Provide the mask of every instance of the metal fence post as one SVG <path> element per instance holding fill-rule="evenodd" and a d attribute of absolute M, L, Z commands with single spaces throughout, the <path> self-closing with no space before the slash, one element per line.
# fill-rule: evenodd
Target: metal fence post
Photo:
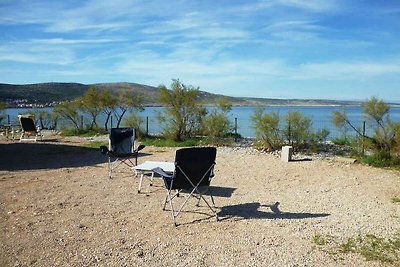
<path fill-rule="evenodd" d="M 149 118 L 147 115 L 146 120 L 146 136 L 150 135 L 149 134 Z"/>
<path fill-rule="evenodd" d="M 237 118 L 235 118 L 235 129 L 234 127 L 235 134 L 235 138 L 234 139 L 236 143 L 237 141 Z"/>
<path fill-rule="evenodd" d="M 363 121 L 363 125 L 362 138 L 362 154 L 365 155 L 365 143 L 364 145 L 365 141 L 365 135 L 366 127 L 366 123 L 367 122 Z"/>
<path fill-rule="evenodd" d="M 110 130 L 113 126 L 113 118 L 111 115 L 110 120 Z"/>
<path fill-rule="evenodd" d="M 83 115 L 81 115 L 81 129 L 83 129 L 84 122 L 83 119 Z"/>
<path fill-rule="evenodd" d="M 6 124 L 10 125 L 10 116 L 11 115 L 7 114 L 7 121 L 8 123 Z"/>

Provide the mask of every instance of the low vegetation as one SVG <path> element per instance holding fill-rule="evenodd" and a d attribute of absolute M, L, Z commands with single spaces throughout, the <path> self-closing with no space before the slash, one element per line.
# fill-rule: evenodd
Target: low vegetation
<path fill-rule="evenodd" d="M 108 148 L 108 142 L 106 141 L 90 141 L 92 142 L 88 142 L 81 145 L 82 147 L 89 148 L 97 149 L 101 146 L 107 146 Z"/>
<path fill-rule="evenodd" d="M 74 135 L 85 136 L 90 136 L 107 133 L 110 120 L 115 119 L 116 127 L 125 126 L 135 128 L 138 137 L 143 139 L 147 144 L 152 144 L 156 146 L 188 146 L 198 144 L 225 145 L 239 137 L 233 133 L 234 129 L 228 115 L 233 105 L 225 99 L 220 98 L 219 104 L 211 109 L 206 109 L 200 102 L 200 91 L 198 87 L 187 85 L 178 80 L 173 80 L 169 90 L 165 85 L 159 86 L 160 96 L 159 101 L 164 107 L 163 112 L 158 115 L 159 122 L 162 127 L 162 137 L 156 138 L 147 136 L 147 132 L 143 127 L 143 121 L 138 114 L 143 110 L 143 96 L 122 88 L 112 91 L 105 88 L 99 89 L 92 86 L 81 96 L 71 100 L 62 102 L 54 106 L 53 112 L 48 112 L 44 110 L 34 109 L 29 112 L 35 115 L 36 123 L 43 129 L 60 129 L 59 123 L 61 119 L 68 122 L 70 128 L 64 125 L 61 134 L 68 136 Z M 345 109 L 333 112 L 332 121 L 341 132 L 341 136 L 331 140 L 336 144 L 343 146 L 350 147 L 350 156 L 358 158 L 360 162 L 377 167 L 400 166 L 400 122 L 394 123 L 389 116 L 390 106 L 377 98 L 373 97 L 363 104 L 363 112 L 372 134 L 368 136 L 365 131 L 365 127 L 356 127 L 349 118 Z M 259 106 L 255 111 L 251 119 L 255 130 L 256 138 L 255 146 L 261 150 L 270 151 L 278 150 L 284 145 L 292 145 L 295 151 L 319 152 L 321 144 L 326 141 L 330 131 L 325 129 L 313 130 L 311 118 L 293 109 L 283 116 Z M 0 123 L 4 118 L 5 104 L 0 102 Z M 104 125 L 99 125 L 98 117 L 102 114 L 106 114 L 106 119 Z"/>
<path fill-rule="evenodd" d="M 82 129 L 68 128 L 64 128 L 62 129 L 61 130 L 61 134 L 64 136 L 75 136 L 88 137 L 92 137 L 97 135 L 108 134 L 106 133 L 108 132 L 103 129 L 98 129 L 94 130 L 90 129 Z"/>
<path fill-rule="evenodd" d="M 228 113 L 232 110 L 232 105 L 222 99 L 219 103 L 217 108 L 215 108 L 210 112 L 205 117 L 201 122 L 201 130 L 202 134 L 206 136 L 207 143 L 215 145 L 222 145 L 228 143 L 234 129 L 228 117 Z"/>
<path fill-rule="evenodd" d="M 196 101 L 198 97 L 199 88 L 196 88 L 190 85 L 188 86 L 182 83 L 178 80 L 173 80 L 170 91 L 163 85 L 160 86 L 160 101 L 164 106 L 164 112 L 159 114 L 159 120 L 163 127 L 163 135 L 166 137 L 178 142 L 191 138 L 199 134 L 199 131 L 202 117 L 206 115 L 206 111 L 204 107 L 197 104 Z"/>
<path fill-rule="evenodd" d="M 400 165 L 400 122 L 394 123 L 390 117 L 390 106 L 377 98 L 373 97 L 363 104 L 363 111 L 366 122 L 372 130 L 372 135 L 368 136 L 365 131 L 365 127 L 361 128 L 355 126 L 350 120 L 345 109 L 333 112 L 332 116 L 332 120 L 335 126 L 342 132 L 342 136 L 333 142 L 342 145 L 346 145 L 352 148 L 352 155 L 360 159 L 360 161 L 366 164 L 377 167 L 387 167 Z M 351 132 L 354 134 L 349 134 Z"/>
<path fill-rule="evenodd" d="M 400 232 L 391 239 L 387 239 L 375 236 L 370 234 L 347 238 L 346 242 L 340 241 L 338 237 L 330 236 L 329 235 L 325 236 L 317 234 L 313 238 L 313 242 L 322 249 L 333 256 L 339 256 L 342 254 L 355 253 L 363 256 L 368 261 L 379 261 L 385 263 L 390 263 L 399 262 L 400 258 Z"/>
<path fill-rule="evenodd" d="M 267 113 L 264 108 L 260 107 L 254 112 L 252 119 L 256 135 L 257 148 L 264 150 L 271 151 L 280 149 L 284 145 L 292 145 L 295 151 L 304 150 L 318 151 L 318 147 L 321 142 L 325 141 L 330 132 L 324 128 L 317 131 L 313 131 L 311 126 L 312 126 L 311 118 L 303 115 L 297 111 L 289 111 L 282 120 L 278 113 L 272 111 Z"/>
<path fill-rule="evenodd" d="M 5 103 L 0 101 L 0 126 L 3 122 L 3 121 L 6 117 L 5 112 L 4 112 L 6 108 L 6 104 Z"/>
<path fill-rule="evenodd" d="M 141 139 L 141 143 L 147 146 L 164 147 L 188 147 L 202 145 L 206 144 L 202 138 L 192 138 L 181 141 L 174 141 L 173 139 L 162 137 L 154 137 L 148 136 L 146 137 Z"/>

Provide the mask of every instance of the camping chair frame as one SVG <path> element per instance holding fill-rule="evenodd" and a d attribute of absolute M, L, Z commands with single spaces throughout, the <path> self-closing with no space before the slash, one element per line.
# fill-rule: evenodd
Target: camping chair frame
<path fill-rule="evenodd" d="M 100 148 L 102 153 L 108 155 L 108 170 L 109 178 L 112 179 L 112 174 L 113 170 L 117 168 L 119 165 L 124 164 L 129 167 L 132 168 L 137 165 L 137 161 L 138 153 L 141 150 L 146 146 L 140 144 L 137 149 L 134 149 L 135 141 L 135 130 L 132 128 L 113 128 L 110 130 L 109 141 L 109 148 L 102 146 Z M 119 130 L 132 131 L 132 135 L 125 138 L 126 139 L 130 138 L 131 139 L 129 151 L 128 153 L 122 153 L 113 149 L 112 134 L 121 134 L 119 133 L 112 133 L 113 131 L 117 131 Z M 135 162 L 132 161 L 132 158 L 134 158 Z"/>
<path fill-rule="evenodd" d="M 35 127 L 34 116 L 32 115 L 18 115 L 18 118 L 20 122 L 21 127 L 20 142 L 25 141 L 31 141 L 35 142 L 37 141 L 37 137 L 40 137 L 40 140 L 42 140 L 42 136 L 40 127 L 39 126 Z M 32 136 L 35 138 L 28 138 Z"/>
<path fill-rule="evenodd" d="M 167 188 L 166 197 L 163 206 L 164 211 L 168 202 L 170 205 L 172 218 L 174 226 L 177 226 L 176 219 L 192 196 L 199 199 L 196 206 L 199 206 L 201 200 L 203 200 L 211 211 L 215 217 L 218 222 L 219 219 L 217 213 L 214 199 L 212 194 L 209 188 L 209 182 L 214 175 L 213 173 L 215 162 L 213 162 L 208 169 L 204 173 L 199 181 L 195 185 L 192 180 L 178 164 L 179 163 L 175 163 L 175 170 L 174 174 L 170 175 L 165 172 L 160 168 L 153 169 L 153 172 L 162 176 L 165 182 L 166 188 Z M 180 171 L 185 179 L 191 184 L 191 188 L 174 188 L 174 181 L 176 173 L 176 169 Z M 189 192 L 185 198 L 183 202 L 177 210 L 174 205 L 173 200 L 177 197 L 179 197 L 181 192 Z M 211 204 L 204 198 L 204 193 L 208 191 L 211 199 Z M 207 185 L 202 185 L 205 179 L 208 179 Z M 206 187 L 206 190 L 202 191 L 199 189 L 202 187 Z"/>

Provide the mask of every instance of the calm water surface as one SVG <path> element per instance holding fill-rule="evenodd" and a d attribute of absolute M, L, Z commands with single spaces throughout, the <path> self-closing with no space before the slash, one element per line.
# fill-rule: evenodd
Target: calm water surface
<path fill-rule="evenodd" d="M 332 119 L 332 111 L 341 111 L 343 107 L 335 106 L 272 106 L 266 108 L 266 111 L 275 111 L 283 118 L 287 112 L 291 110 L 301 112 L 302 114 L 310 117 L 312 121 L 314 130 L 325 128 L 329 130 L 331 138 L 339 135 L 339 131 L 334 126 L 331 121 Z M 245 137 L 254 137 L 255 135 L 251 119 L 255 111 L 256 107 L 233 107 L 229 115 L 229 117 L 233 123 L 237 117 L 238 133 Z M 144 130 L 146 126 L 146 119 L 148 116 L 149 124 L 149 133 L 157 133 L 161 132 L 161 128 L 157 119 L 157 113 L 162 112 L 163 108 L 161 107 L 146 107 L 144 111 L 139 114 L 144 120 L 143 126 Z M 358 106 L 347 106 L 346 108 L 349 119 L 355 126 L 362 127 L 363 121 L 365 120 L 362 114 L 362 108 Z M 6 109 L 6 112 L 9 116 L 12 124 L 18 124 L 17 115 L 29 112 L 29 109 L 12 108 L 14 109 Z M 400 107 L 392 107 L 391 109 L 390 116 L 393 121 L 400 122 Z M 99 119 L 99 124 L 104 125 L 105 117 L 103 114 Z M 43 108 L 49 112 L 53 109 L 51 108 Z M 370 132 L 370 128 L 367 123 L 367 132 Z M 114 127 L 116 121 L 114 118 Z M 210 106 L 208 109 L 212 109 Z"/>

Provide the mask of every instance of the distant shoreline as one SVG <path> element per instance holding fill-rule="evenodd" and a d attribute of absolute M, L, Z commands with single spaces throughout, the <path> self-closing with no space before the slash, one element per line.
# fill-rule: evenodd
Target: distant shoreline
<path fill-rule="evenodd" d="M 91 86 L 95 86 L 99 90 L 108 90 L 113 93 L 122 90 L 128 90 L 133 92 L 142 98 L 143 104 L 148 107 L 154 107 L 161 106 L 159 102 L 160 88 L 142 84 L 121 82 L 123 83 L 101 83 L 91 84 L 69 83 L 42 83 L 21 85 L 17 85 L 0 83 L 0 101 L 5 102 L 9 108 L 32 108 L 51 107 L 58 103 L 75 99 L 84 95 Z M 236 97 L 225 95 L 211 93 L 204 91 L 199 91 L 197 100 L 199 104 L 207 106 L 216 106 L 222 100 L 236 106 L 302 106 L 304 107 L 309 106 L 322 107 L 359 106 L 367 100 L 346 100 L 324 99 L 305 99 L 297 98 L 287 99 L 256 97 Z M 400 103 L 393 101 L 387 103 L 394 107 L 400 107 Z"/>
<path fill-rule="evenodd" d="M 263 105 L 263 104 L 248 105 L 232 104 L 232 107 L 259 107 L 257 106 L 264 107 L 360 107 L 362 106 L 361 102 L 360 104 L 267 104 Z M 54 106 L 50 105 L 42 105 L 40 106 L 22 106 L 20 107 L 16 106 L 8 107 L 5 109 L 33 109 L 50 108 L 54 108 Z M 163 107 L 163 105 L 144 105 L 145 108 L 150 107 Z M 213 104 L 202 104 L 203 106 L 210 107 L 216 107 L 219 105 Z M 389 107 L 400 108 L 400 104 L 388 104 L 391 106 Z"/>

